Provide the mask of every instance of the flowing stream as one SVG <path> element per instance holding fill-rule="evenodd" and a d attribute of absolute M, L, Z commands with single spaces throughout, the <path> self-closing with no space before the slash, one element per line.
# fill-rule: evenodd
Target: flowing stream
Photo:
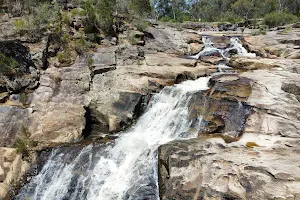
<path fill-rule="evenodd" d="M 157 175 L 157 150 L 160 145 L 165 144 L 171 141 L 181 139 L 187 139 L 197 137 L 196 133 L 189 133 L 191 127 L 200 127 L 201 119 L 193 122 L 189 120 L 188 113 L 188 107 L 193 94 L 202 90 L 206 90 L 209 79 L 207 76 L 193 81 L 186 81 L 180 84 L 170 87 L 166 87 L 158 94 L 153 97 L 145 113 L 129 131 L 120 133 L 120 137 L 114 141 L 108 144 L 95 144 L 87 146 L 82 149 L 63 148 L 59 148 L 52 150 L 51 155 L 37 176 L 33 177 L 31 181 L 21 189 L 15 199 L 22 200 L 158 200 L 159 198 Z M 229 51 L 235 49 L 238 55 L 247 56 L 255 56 L 247 52 L 238 38 L 231 38 L 230 43 L 230 47 L 226 49 L 218 49 L 214 47 L 212 41 L 207 37 L 203 37 L 205 48 L 195 56 L 189 58 L 198 59 L 202 56 L 213 54 L 217 52 L 226 60 Z M 226 71 L 229 67 L 225 63 L 220 63 L 217 67 L 221 73 Z"/>
<path fill-rule="evenodd" d="M 161 145 L 177 139 L 192 138 L 198 135 L 188 132 L 192 124 L 188 116 L 188 106 L 193 93 L 207 89 L 208 77 L 204 77 L 194 81 L 187 81 L 172 87 L 166 87 L 158 94 L 153 97 L 146 112 L 129 131 L 120 134 L 120 137 L 115 141 L 99 150 L 95 145 L 91 145 L 87 146 L 80 151 L 64 150 L 60 148 L 53 150 L 50 157 L 39 174 L 23 187 L 16 199 L 45 200 L 126 200 L 159 200 L 157 180 L 157 149 Z M 200 123 L 201 119 L 197 121 Z"/>

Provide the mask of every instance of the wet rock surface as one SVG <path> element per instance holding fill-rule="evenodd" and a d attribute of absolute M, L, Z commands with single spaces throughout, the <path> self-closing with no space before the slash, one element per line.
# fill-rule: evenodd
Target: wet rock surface
<path fill-rule="evenodd" d="M 244 130 L 245 123 L 252 110 L 251 106 L 247 105 L 246 100 L 251 95 L 252 89 L 250 84 L 251 80 L 236 74 L 220 74 L 212 77 L 209 82 L 209 90 L 196 94 L 191 100 L 191 104 L 189 108 L 190 118 L 195 122 L 201 120 L 199 127 L 193 127 L 199 130 L 199 135 L 204 134 L 225 133 L 234 137 L 240 136 Z"/>
<path fill-rule="evenodd" d="M 211 96 L 218 98 L 228 99 L 231 100 L 244 101 L 250 96 L 252 92 L 251 79 L 244 77 L 242 77 L 236 74 L 221 74 L 213 76 L 210 80 L 209 83 L 210 90 L 206 92 Z"/>
<path fill-rule="evenodd" d="M 223 99 L 215 99 L 217 98 L 207 96 L 203 94 L 199 94 L 192 99 L 192 103 L 189 109 L 190 117 L 196 125 L 197 120 L 201 119 L 201 123 L 200 123 L 199 127 L 193 127 L 199 130 L 199 135 L 204 134 L 225 133 L 234 137 L 241 135 L 243 133 L 246 120 L 250 113 L 251 107 L 246 104 L 241 102 Z"/>

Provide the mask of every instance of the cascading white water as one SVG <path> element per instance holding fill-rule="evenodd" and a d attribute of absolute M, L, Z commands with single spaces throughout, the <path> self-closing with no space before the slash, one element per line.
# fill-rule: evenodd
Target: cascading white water
<path fill-rule="evenodd" d="M 234 73 L 233 72 L 229 70 L 231 69 L 233 69 L 224 63 L 220 63 L 216 66 L 218 70 L 220 73 L 225 73 L 226 71 L 230 71 L 230 73 Z"/>
<path fill-rule="evenodd" d="M 240 38 L 234 37 L 230 38 L 230 45 L 228 48 L 224 49 L 220 49 L 213 47 L 213 43 L 214 44 L 209 37 L 202 37 L 202 40 L 204 45 L 204 49 L 197 54 L 192 56 L 188 56 L 188 58 L 197 59 L 201 58 L 203 56 L 207 56 L 212 55 L 216 53 L 220 54 L 220 56 L 224 58 L 224 59 L 229 57 L 230 55 L 230 51 L 234 50 L 236 51 L 238 55 L 248 57 L 256 57 L 256 54 L 254 53 L 248 53 L 248 51 L 244 48 L 242 42 L 238 39 Z"/>
<path fill-rule="evenodd" d="M 128 131 L 120 134 L 120 137 L 113 143 L 104 147 L 97 151 L 95 145 L 90 145 L 79 151 L 72 152 L 72 150 L 63 151 L 60 149 L 55 149 L 39 174 L 35 177 L 25 186 L 21 190 L 17 198 L 21 200 L 27 199 L 36 200 L 120 200 L 128 199 L 129 200 L 155 200 L 159 199 L 157 181 L 157 148 L 161 145 L 177 139 L 191 138 L 196 137 L 195 133 L 187 133 L 192 124 L 188 116 L 188 105 L 193 93 L 207 89 L 207 85 L 209 78 L 205 77 L 194 81 L 187 81 L 172 87 L 167 87 L 153 97 L 146 112 L 138 121 L 135 126 Z"/>
<path fill-rule="evenodd" d="M 205 56 L 210 55 L 215 53 L 219 54 L 224 58 L 225 58 L 223 50 L 221 50 L 217 48 L 213 47 L 213 43 L 214 44 L 209 37 L 202 37 L 202 41 L 204 45 L 204 49 L 197 54 L 193 56 L 189 56 L 188 58 L 197 59 L 201 58 L 201 56 Z"/>
<path fill-rule="evenodd" d="M 236 49 L 238 54 L 239 55 L 247 57 L 256 57 L 256 54 L 254 53 L 248 53 L 248 51 L 244 48 L 242 43 L 238 38 L 234 37 L 232 38 L 230 38 L 230 42 L 231 46 L 230 49 Z"/>

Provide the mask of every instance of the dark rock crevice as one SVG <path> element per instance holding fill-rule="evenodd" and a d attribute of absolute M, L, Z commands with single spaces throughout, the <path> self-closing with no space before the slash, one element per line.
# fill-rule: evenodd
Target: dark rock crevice
<path fill-rule="evenodd" d="M 0 87 L 1 93 L 7 92 L 7 94 L 15 94 L 22 93 L 27 90 L 34 90 L 38 87 L 39 83 L 39 78 L 40 74 L 31 58 L 30 51 L 29 53 L 29 48 L 23 45 L 17 41 L 2 41 L 0 44 L 0 53 L 3 54 L 6 60 L 1 60 L 2 66 L 1 65 L 2 70 L 6 67 L 8 70 L 0 72 Z M 11 63 L 5 63 L 9 61 Z"/>
<path fill-rule="evenodd" d="M 85 138 L 89 137 L 92 132 L 92 127 L 93 123 L 91 109 L 89 107 L 85 107 L 85 127 L 83 131 L 82 132 L 83 137 Z"/>

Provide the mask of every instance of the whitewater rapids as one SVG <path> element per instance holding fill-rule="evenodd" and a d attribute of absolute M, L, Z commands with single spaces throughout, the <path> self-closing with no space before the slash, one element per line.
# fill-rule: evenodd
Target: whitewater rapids
<path fill-rule="evenodd" d="M 33 177 L 31 181 L 21 189 L 16 199 L 45 200 L 137 200 L 158 200 L 159 196 L 157 178 L 157 150 L 159 146 L 174 140 L 192 138 L 197 137 L 196 133 L 188 133 L 193 123 L 189 120 L 188 113 L 188 107 L 193 93 L 208 89 L 208 76 L 194 81 L 187 81 L 171 87 L 165 87 L 160 93 L 153 96 L 145 114 L 137 121 L 136 125 L 126 132 L 120 133 L 120 137 L 110 144 L 105 146 L 99 150 L 96 145 L 89 145 L 78 151 L 66 148 L 60 148 L 53 150 L 49 158 L 40 172 L 37 176 Z M 200 125 L 202 119 L 198 119 L 196 127 Z"/>

